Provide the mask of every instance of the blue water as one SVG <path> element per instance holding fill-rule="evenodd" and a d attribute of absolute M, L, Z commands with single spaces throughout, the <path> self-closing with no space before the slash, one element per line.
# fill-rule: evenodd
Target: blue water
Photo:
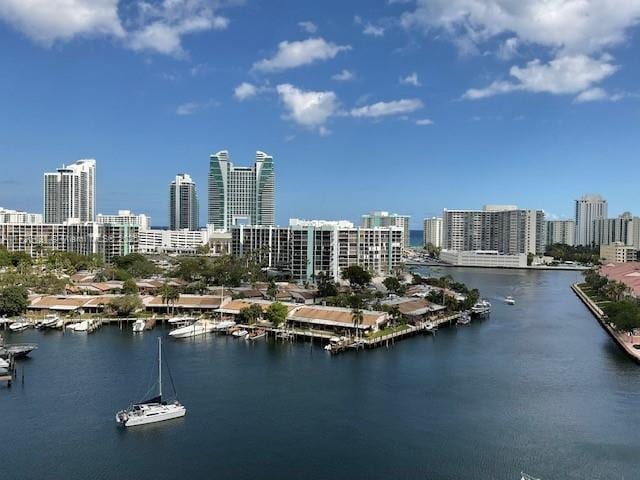
<path fill-rule="evenodd" d="M 24 386 L 19 381 L 9 390 L 0 385 L 1 444 L 0 479 L 109 479 L 132 478 L 175 479 L 485 479 L 518 480 L 521 469 L 544 480 L 640 478 L 640 367 L 625 358 L 569 289 L 577 274 L 566 272 L 508 271 L 449 268 L 442 271 L 479 288 L 495 305 L 490 318 L 467 326 L 441 329 L 435 337 L 420 336 L 380 349 L 331 357 L 315 344 L 249 343 L 227 337 L 213 337 L 198 341 L 166 341 L 166 350 L 181 399 L 189 411 L 184 419 L 124 431 L 117 427 L 112 414 L 143 394 L 152 372 L 159 329 L 136 336 L 113 325 L 90 335 L 31 331 L 10 336 L 10 340 L 37 341 L 41 347 L 20 367 L 25 373 Z M 518 303 L 511 308 L 500 301 L 505 295 L 513 295 Z"/>

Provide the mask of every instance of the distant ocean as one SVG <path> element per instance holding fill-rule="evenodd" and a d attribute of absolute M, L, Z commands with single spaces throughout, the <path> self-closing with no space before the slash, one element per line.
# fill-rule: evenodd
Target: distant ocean
<path fill-rule="evenodd" d="M 423 231 L 421 230 L 410 230 L 410 245 L 418 247 L 422 246 L 423 238 Z"/>

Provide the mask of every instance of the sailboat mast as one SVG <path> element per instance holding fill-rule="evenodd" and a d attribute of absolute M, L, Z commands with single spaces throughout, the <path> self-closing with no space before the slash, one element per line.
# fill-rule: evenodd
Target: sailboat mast
<path fill-rule="evenodd" d="M 159 368 L 159 396 L 162 397 L 162 352 L 161 337 L 158 337 L 159 349 L 159 358 L 158 362 Z"/>

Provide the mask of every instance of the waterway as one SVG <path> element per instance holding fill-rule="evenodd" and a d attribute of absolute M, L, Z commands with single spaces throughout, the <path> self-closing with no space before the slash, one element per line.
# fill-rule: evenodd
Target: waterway
<path fill-rule="evenodd" d="M 113 414 L 142 396 L 153 375 L 157 336 L 167 334 L 161 329 L 136 335 L 112 325 L 92 334 L 29 331 L 19 334 L 6 334 L 8 341 L 35 341 L 40 344 L 30 360 L 20 363 L 19 379 L 10 390 L 0 385 L 0 479 L 272 479 L 336 479 L 517 480 L 522 470 L 544 480 L 588 479 L 627 480 L 640 477 L 640 367 L 624 356 L 568 287 L 578 277 L 572 272 L 518 271 L 447 268 L 440 271 L 478 288 L 495 305 L 490 318 L 467 326 L 441 329 L 435 337 L 421 336 L 398 342 L 393 347 L 331 357 L 317 345 L 264 342 L 254 344 L 226 337 L 212 337 L 197 341 L 166 341 L 166 351 L 181 401 L 189 408 L 184 419 L 124 431 L 116 426 Z M 511 294 L 518 304 L 509 307 L 500 300 Z"/>

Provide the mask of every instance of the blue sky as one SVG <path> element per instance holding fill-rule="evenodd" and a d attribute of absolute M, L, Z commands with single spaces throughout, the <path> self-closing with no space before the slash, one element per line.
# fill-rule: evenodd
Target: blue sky
<path fill-rule="evenodd" d="M 124 208 L 149 214 L 157 226 L 167 224 L 167 187 L 175 173 L 186 172 L 196 179 L 205 223 L 208 154 L 227 148 L 235 164 L 249 165 L 258 149 L 273 154 L 277 167 L 277 221 L 284 225 L 289 217 L 356 220 L 369 210 L 388 210 L 412 215 L 416 228 L 425 216 L 438 215 L 443 208 L 477 208 L 486 203 L 506 203 L 542 209 L 557 217 L 572 216 L 574 198 L 589 192 L 601 192 L 609 201 L 611 215 L 627 210 L 640 214 L 636 175 L 640 138 L 640 108 L 638 27 L 640 0 L 364 0 L 315 2 L 294 0 L 164 0 L 160 1 L 92 0 L 0 0 L 0 207 L 41 211 L 42 173 L 80 158 L 98 159 L 98 211 L 105 214 Z"/>

